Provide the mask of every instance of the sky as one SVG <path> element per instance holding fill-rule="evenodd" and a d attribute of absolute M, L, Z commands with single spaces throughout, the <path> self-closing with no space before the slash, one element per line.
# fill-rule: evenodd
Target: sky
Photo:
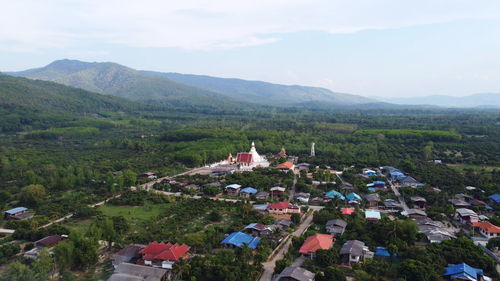
<path fill-rule="evenodd" d="M 46 65 L 55 60 L 65 58 L 89 61 L 111 61 L 137 69 L 198 74 L 282 83 L 325 87 L 334 91 L 377 97 L 404 97 L 440 94 L 458 96 L 477 93 L 500 92 L 500 1 L 466 0 L 258 0 L 251 1 L 229 0 L 178 1 L 86 0 L 0 0 L 0 71 L 17 71 Z"/>

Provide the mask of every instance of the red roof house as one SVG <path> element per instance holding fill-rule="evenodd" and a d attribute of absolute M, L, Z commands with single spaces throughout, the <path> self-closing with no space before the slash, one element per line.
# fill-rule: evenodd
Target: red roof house
<path fill-rule="evenodd" d="M 309 236 L 299 250 L 299 254 L 300 253 L 304 255 L 310 255 L 312 259 L 313 258 L 316 251 L 320 249 L 327 250 L 333 247 L 334 237 L 333 235 L 325 234 L 314 234 L 316 235 Z"/>
<path fill-rule="evenodd" d="M 156 266 L 168 269 L 171 269 L 174 263 L 175 262 L 182 258 L 187 258 L 190 247 L 184 244 L 180 245 L 176 243 L 175 244 L 169 243 L 157 242 L 155 241 L 148 244 L 149 245 L 139 252 L 143 255 L 144 264 L 147 265 Z"/>
<path fill-rule="evenodd" d="M 500 237 L 500 227 L 496 226 L 489 222 L 473 222 L 472 225 L 474 228 L 478 229 L 481 234 L 489 239 L 489 238 Z"/>
<path fill-rule="evenodd" d="M 283 201 L 274 203 L 268 205 L 267 209 L 269 213 L 276 214 L 298 213 L 300 213 L 300 207 L 292 204 L 286 201 Z"/>
<path fill-rule="evenodd" d="M 277 164 L 277 169 L 284 170 L 290 170 L 294 169 L 294 164 L 291 162 L 287 161 L 283 163 L 282 163 L 278 165 Z"/>
<path fill-rule="evenodd" d="M 340 210 L 343 215 L 350 215 L 354 213 L 355 211 L 355 209 L 351 208 L 341 208 Z"/>

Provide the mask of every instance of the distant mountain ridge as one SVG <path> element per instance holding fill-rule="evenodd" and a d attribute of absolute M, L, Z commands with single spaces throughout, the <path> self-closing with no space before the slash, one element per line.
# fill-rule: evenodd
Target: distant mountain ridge
<path fill-rule="evenodd" d="M 55 61 L 44 67 L 7 73 L 16 76 L 51 81 L 99 93 L 117 96 L 145 103 L 152 103 L 169 104 L 177 106 L 222 106 L 237 107 L 248 103 L 277 106 L 289 106 L 319 103 L 323 105 L 348 105 L 378 102 L 375 100 L 355 95 L 336 93 L 324 88 L 300 86 L 296 85 L 290 86 L 257 81 L 250 81 L 239 79 L 229 79 L 206 76 L 172 73 L 164 73 L 148 71 L 139 71 L 115 63 L 107 62 L 98 63 L 64 59 Z"/>
<path fill-rule="evenodd" d="M 297 105 L 320 102 L 326 105 L 347 105 L 371 103 L 379 102 L 373 99 L 356 95 L 334 92 L 328 89 L 317 87 L 294 85 L 285 85 L 259 81 L 252 81 L 234 78 L 222 78 L 203 75 L 184 74 L 176 73 L 167 73 L 147 71 L 142 72 L 165 77 L 177 82 L 205 89 L 234 98 L 245 101 L 263 103 L 276 106 L 285 105 Z"/>
<path fill-rule="evenodd" d="M 179 106 L 218 106 L 227 105 L 232 106 L 238 103 L 216 93 L 206 90 L 182 84 L 175 82 L 163 77 L 145 74 L 133 69 L 114 63 L 109 62 L 99 63 L 94 62 L 92 63 L 66 59 L 56 61 L 44 67 L 18 72 L 9 72 L 10 75 L 42 80 L 51 81 L 69 86 L 75 87 L 98 93 L 121 97 L 134 101 L 153 104 L 161 104 Z"/>
<path fill-rule="evenodd" d="M 419 97 L 402 98 L 398 98 L 384 99 L 385 101 L 396 104 L 415 105 L 430 105 L 444 107 L 472 108 L 500 108 L 500 93 L 482 93 L 478 94 L 474 94 L 466 96 L 459 97 L 442 95 L 435 95 Z"/>

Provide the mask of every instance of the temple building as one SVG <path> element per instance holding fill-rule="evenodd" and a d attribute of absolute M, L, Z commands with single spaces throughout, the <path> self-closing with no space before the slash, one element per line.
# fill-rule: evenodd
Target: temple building
<path fill-rule="evenodd" d="M 250 170 L 256 167 L 268 167 L 270 164 L 267 159 L 263 156 L 259 155 L 257 151 L 256 152 L 255 144 L 253 141 L 252 144 L 251 148 L 249 152 L 241 152 L 237 154 L 236 160 L 236 164 L 238 164 L 241 170 Z"/>

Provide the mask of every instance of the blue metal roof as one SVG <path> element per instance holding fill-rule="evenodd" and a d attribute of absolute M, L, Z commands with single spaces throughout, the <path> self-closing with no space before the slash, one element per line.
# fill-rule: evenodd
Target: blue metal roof
<path fill-rule="evenodd" d="M 242 189 L 241 188 L 240 193 L 244 193 L 255 194 L 259 191 L 258 190 L 252 187 L 247 187 Z"/>
<path fill-rule="evenodd" d="M 482 276 L 484 275 L 483 270 L 471 267 L 467 264 L 463 263 L 461 264 L 452 264 L 447 267 L 445 267 L 445 272 L 442 276 L 450 276 L 450 278 L 467 277 L 476 280 L 478 279 L 478 275 Z"/>
<path fill-rule="evenodd" d="M 373 210 L 366 210 L 365 213 L 365 217 L 369 219 L 370 218 L 375 219 L 379 219 L 379 220 L 381 219 L 381 215 L 380 212 Z"/>
<path fill-rule="evenodd" d="M 242 247 L 245 244 L 247 244 L 249 248 L 255 249 L 258 245 L 260 242 L 260 238 L 256 237 L 240 232 L 233 232 L 220 243 L 223 244 L 231 244 L 238 247 Z"/>
<path fill-rule="evenodd" d="M 347 196 L 346 194 L 347 199 L 352 200 L 362 200 L 361 196 L 353 192 L 351 194 L 350 192 Z"/>
<path fill-rule="evenodd" d="M 385 185 L 386 184 L 385 181 L 373 181 L 372 183 L 375 185 Z"/>
<path fill-rule="evenodd" d="M 500 203 L 500 194 L 494 194 L 490 196 L 488 197 L 497 203 Z"/>
<path fill-rule="evenodd" d="M 383 247 L 379 246 L 381 247 L 376 247 L 375 256 L 386 257 L 390 257 L 391 255 L 385 247 Z"/>
<path fill-rule="evenodd" d="M 338 198 L 342 200 L 345 200 L 345 197 L 339 192 L 335 190 L 330 190 L 332 191 L 327 192 L 324 197 L 326 198 L 335 199 L 333 198 Z"/>
<path fill-rule="evenodd" d="M 16 214 L 16 213 L 28 210 L 27 208 L 23 207 L 18 207 L 5 211 L 5 213 L 12 215 L 12 214 Z"/>

